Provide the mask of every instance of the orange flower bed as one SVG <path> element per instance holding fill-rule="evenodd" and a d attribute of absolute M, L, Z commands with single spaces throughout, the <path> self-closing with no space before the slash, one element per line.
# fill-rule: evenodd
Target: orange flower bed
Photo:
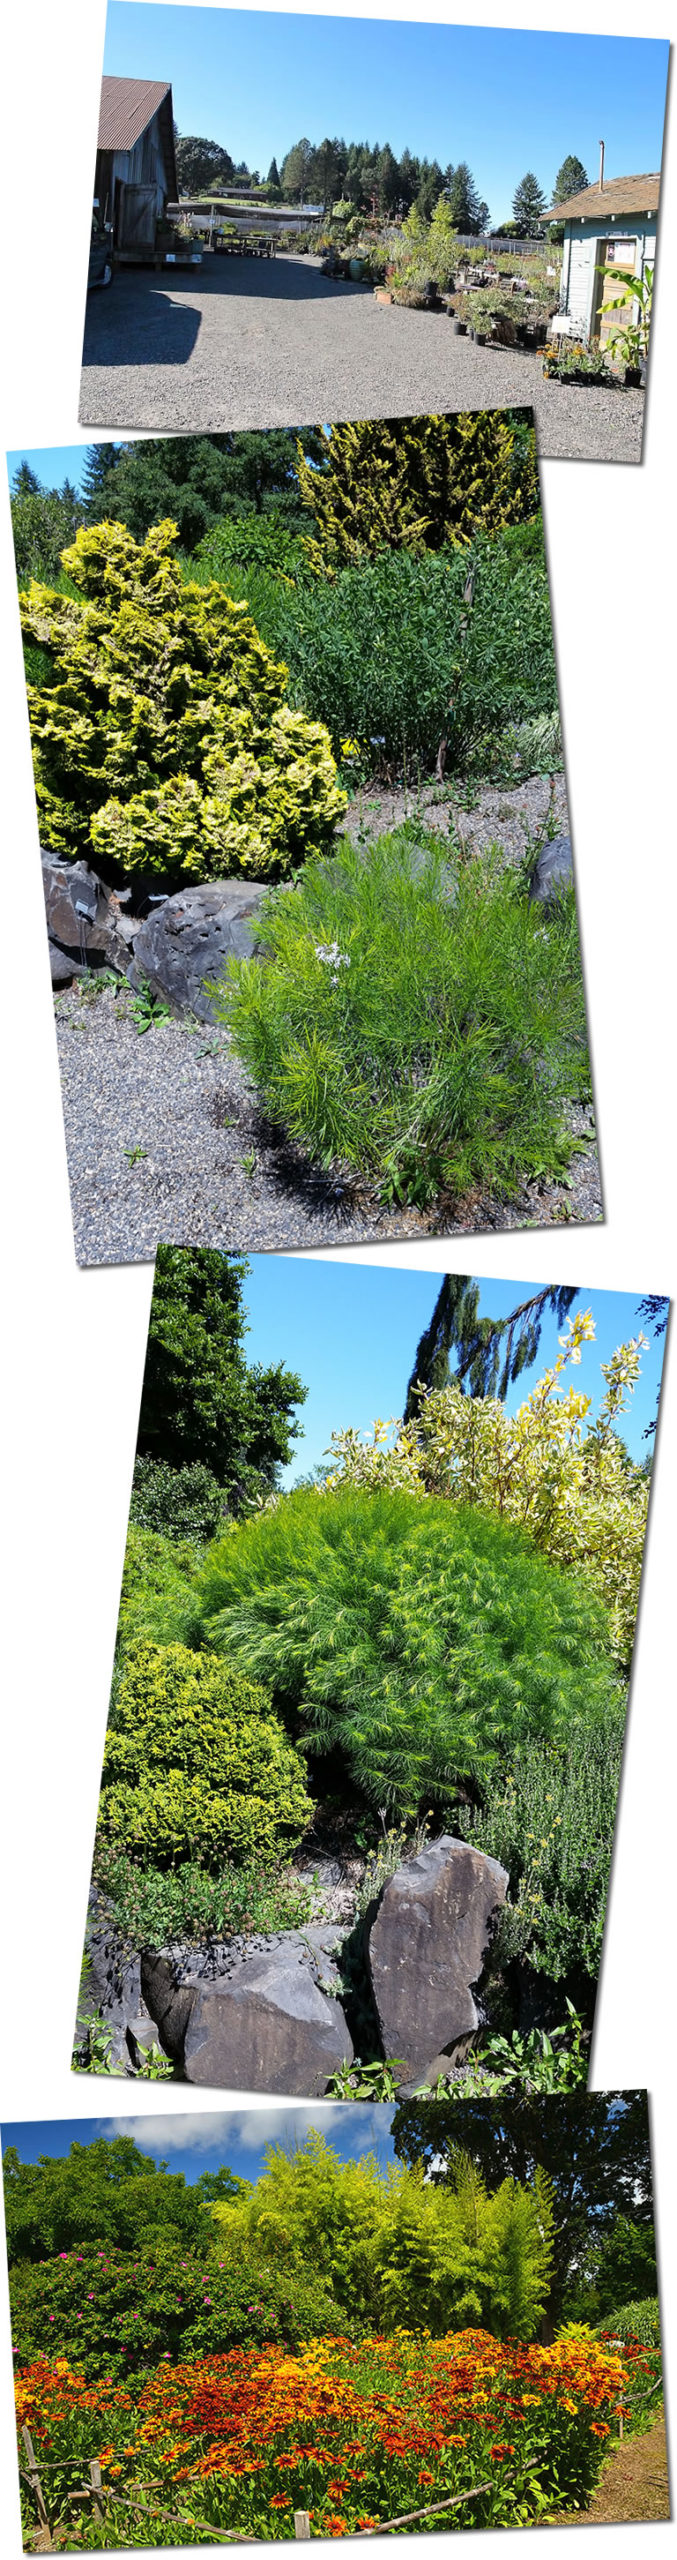
<path fill-rule="evenodd" d="M 456 2520 L 469 2525 L 529 2522 L 540 2512 L 587 2503 L 615 2414 L 627 2396 L 628 2368 L 623 2356 L 582 2331 L 547 2347 L 500 2341 L 471 2329 L 439 2340 L 402 2333 L 360 2341 L 317 2339 L 294 2355 L 277 2346 L 157 2368 L 134 2392 L 101 2381 L 91 2388 L 64 2362 L 35 2364 L 17 2377 L 17 2417 L 29 2423 L 37 2446 L 66 2458 L 82 2445 L 84 2462 L 97 2455 L 105 2482 L 161 2484 L 167 2514 L 184 2504 L 189 2486 L 191 2511 L 203 2531 L 210 2523 L 281 2539 L 293 2533 L 293 2508 L 309 2508 L 314 2532 L 335 2537 L 441 2498 L 468 2497 Z"/>

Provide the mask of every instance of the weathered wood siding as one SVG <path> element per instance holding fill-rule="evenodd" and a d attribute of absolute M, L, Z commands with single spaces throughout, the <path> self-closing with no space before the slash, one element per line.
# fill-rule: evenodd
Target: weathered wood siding
<path fill-rule="evenodd" d="M 605 223 L 603 217 L 580 220 L 565 228 L 560 309 L 570 317 L 576 332 L 585 338 L 590 334 L 595 304 L 597 280 L 598 242 L 618 238 L 619 244 L 632 238 L 635 245 L 635 263 L 638 276 L 655 260 L 657 215 L 643 217 L 630 215 Z"/>

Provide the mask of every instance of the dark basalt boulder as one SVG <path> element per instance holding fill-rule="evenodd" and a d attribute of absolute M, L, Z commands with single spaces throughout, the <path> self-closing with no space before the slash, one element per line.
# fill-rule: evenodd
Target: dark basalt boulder
<path fill-rule="evenodd" d="M 560 899 L 564 891 L 574 883 L 574 875 L 571 836 L 563 832 L 542 845 L 530 880 L 529 895 L 530 903 L 552 904 Z"/>
<path fill-rule="evenodd" d="M 385 2057 L 401 2060 L 412 2075 L 426 2070 L 432 2058 L 447 2054 L 478 2029 L 480 2021 L 473 1993 L 481 1976 L 507 1890 L 508 1874 L 496 1861 L 449 1835 L 444 1835 L 398 1869 L 386 1885 L 370 1929 L 368 1947 L 369 1975 Z"/>
<path fill-rule="evenodd" d="M 135 929 L 132 982 L 137 985 L 145 978 L 155 993 L 163 996 L 176 1014 L 190 1012 L 207 1022 L 215 1019 L 212 1001 L 204 983 L 218 981 L 230 956 L 250 958 L 256 950 L 256 922 L 267 887 L 257 883 L 227 880 L 186 889 L 161 901 Z"/>
<path fill-rule="evenodd" d="M 65 985 L 89 969 L 106 966 L 128 976 L 131 958 L 130 945 L 132 928 L 115 895 L 108 890 L 86 862 L 65 860 L 42 848 L 41 855 L 52 981 L 55 986 Z"/>
<path fill-rule="evenodd" d="M 164 2047 L 180 2066 L 185 2080 L 203 2086 L 306 2097 L 322 2097 L 335 2070 L 353 2058 L 353 2048 L 338 1994 L 342 1985 L 332 1956 L 343 1932 L 319 1925 L 266 1938 L 232 1941 L 220 1948 L 191 1952 L 171 1949 L 141 1957 L 141 1985 L 144 2001 L 157 2023 Z"/>

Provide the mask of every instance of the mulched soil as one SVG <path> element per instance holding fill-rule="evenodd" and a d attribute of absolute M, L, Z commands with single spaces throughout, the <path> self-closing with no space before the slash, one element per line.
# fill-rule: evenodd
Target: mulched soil
<path fill-rule="evenodd" d="M 57 999 L 55 1008 L 76 1253 L 81 1265 L 151 1260 L 159 1240 L 247 1251 L 282 1251 L 533 1228 L 559 1223 L 598 1223 L 603 1212 L 593 1113 L 573 1104 L 567 1115 L 573 1136 L 585 1142 L 564 1180 L 528 1183 L 511 1202 L 475 1191 L 460 1205 L 442 1202 L 432 1211 L 382 1209 L 366 1185 L 317 1171 L 262 1121 L 255 1092 L 224 1030 L 185 1019 L 161 1022 L 139 1036 L 124 992 L 75 986 Z M 513 786 L 483 786 L 476 795 L 429 790 L 408 796 L 398 789 L 374 789 L 352 803 L 346 822 L 350 833 L 377 834 L 415 812 L 445 834 L 452 822 L 472 850 L 496 840 L 508 861 L 520 861 L 542 833 L 550 807 L 550 778 L 537 776 Z M 564 783 L 557 777 L 552 816 L 559 829 L 567 824 Z"/>
<path fill-rule="evenodd" d="M 569 2524 L 586 2525 L 667 2520 L 671 2517 L 665 2420 L 662 2416 L 646 2434 L 629 2438 L 615 2447 L 605 2462 L 599 2484 L 586 2512 L 559 2513 L 549 2520 L 554 2527 Z"/>

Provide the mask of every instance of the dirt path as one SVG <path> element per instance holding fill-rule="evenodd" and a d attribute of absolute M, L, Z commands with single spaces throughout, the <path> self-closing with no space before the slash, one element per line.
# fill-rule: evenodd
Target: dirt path
<path fill-rule="evenodd" d="M 549 2520 L 553 2525 L 578 2524 L 583 2525 L 670 2520 L 670 2508 L 667 2447 L 665 2421 L 662 2416 L 646 2434 L 630 2438 L 615 2447 L 605 2463 L 600 2481 L 586 2512 L 559 2513 Z"/>

